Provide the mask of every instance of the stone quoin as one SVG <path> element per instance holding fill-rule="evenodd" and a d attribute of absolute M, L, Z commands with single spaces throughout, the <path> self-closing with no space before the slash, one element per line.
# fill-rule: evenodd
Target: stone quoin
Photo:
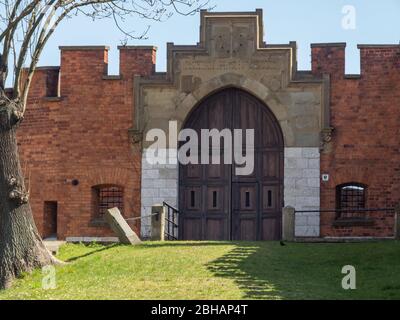
<path fill-rule="evenodd" d="M 180 210 L 179 236 L 183 239 L 208 240 L 276 240 L 282 237 L 282 208 L 287 206 L 316 212 L 295 213 L 295 237 L 394 237 L 394 215 L 387 212 L 373 212 L 352 218 L 318 210 L 341 208 L 382 208 L 393 207 L 400 202 L 400 45 L 359 45 L 361 56 L 361 72 L 358 76 L 345 74 L 345 43 L 311 44 L 312 68 L 308 71 L 297 70 L 297 47 L 295 41 L 280 45 L 264 42 L 263 12 L 201 12 L 200 41 L 196 46 L 179 46 L 168 42 L 167 69 L 165 73 L 155 72 L 156 48 L 151 46 L 121 46 L 119 76 L 108 76 L 108 46 L 78 46 L 60 47 L 61 63 L 59 67 L 39 67 L 35 73 L 29 96 L 27 112 L 18 137 L 24 172 L 31 191 L 31 203 L 36 223 L 43 237 L 55 236 L 59 239 L 80 241 L 91 240 L 113 240 L 115 236 L 104 220 L 104 212 L 110 206 L 118 206 L 125 219 L 149 215 L 153 205 L 165 202 Z M 162 129 L 168 134 L 170 121 L 176 121 L 178 129 L 255 129 L 254 149 L 256 153 L 255 172 L 246 178 L 234 175 L 234 165 L 183 165 L 169 161 L 165 164 L 151 164 L 146 161 L 146 151 L 151 144 L 144 138 L 151 129 Z M 127 220 L 131 227 L 144 238 L 150 237 L 150 218 Z M 177 141 L 169 138 L 167 149 L 176 149 Z"/>

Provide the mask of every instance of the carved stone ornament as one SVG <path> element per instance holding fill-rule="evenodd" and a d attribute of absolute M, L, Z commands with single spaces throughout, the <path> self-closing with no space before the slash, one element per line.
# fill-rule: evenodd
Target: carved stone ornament
<path fill-rule="evenodd" d="M 332 141 L 333 131 L 334 133 L 334 128 L 332 127 L 327 127 L 329 128 L 324 128 L 321 132 L 321 144 L 320 148 L 321 150 L 325 150 L 326 146 Z"/>

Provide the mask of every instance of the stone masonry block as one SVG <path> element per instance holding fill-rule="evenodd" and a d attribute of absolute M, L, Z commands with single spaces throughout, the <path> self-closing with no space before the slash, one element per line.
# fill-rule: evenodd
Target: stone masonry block
<path fill-rule="evenodd" d="M 285 158 L 302 158 L 302 148 L 285 148 Z"/>
<path fill-rule="evenodd" d="M 309 159 L 319 159 L 320 157 L 320 153 L 318 148 L 302 148 L 302 157 Z"/>

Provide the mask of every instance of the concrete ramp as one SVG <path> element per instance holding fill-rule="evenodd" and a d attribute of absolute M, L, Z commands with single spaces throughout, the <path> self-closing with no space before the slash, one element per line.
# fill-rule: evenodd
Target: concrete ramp
<path fill-rule="evenodd" d="M 121 243 L 126 244 L 135 245 L 141 243 L 141 241 L 134 231 L 130 227 L 126 221 L 121 214 L 118 208 L 107 209 L 105 216 L 107 222 L 118 237 Z"/>

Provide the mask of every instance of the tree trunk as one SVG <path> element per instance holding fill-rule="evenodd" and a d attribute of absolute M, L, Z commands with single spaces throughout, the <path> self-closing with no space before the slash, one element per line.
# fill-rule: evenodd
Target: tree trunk
<path fill-rule="evenodd" d="M 29 195 L 26 190 L 23 175 L 20 164 L 16 136 L 17 125 L 20 120 L 11 101 L 2 100 L 4 104 L 0 103 L 0 289 L 4 289 L 10 287 L 13 279 L 20 276 L 22 272 L 29 272 L 36 268 L 51 264 L 57 261 L 45 247 L 39 234 L 34 222 L 31 208 L 28 201 Z"/>

